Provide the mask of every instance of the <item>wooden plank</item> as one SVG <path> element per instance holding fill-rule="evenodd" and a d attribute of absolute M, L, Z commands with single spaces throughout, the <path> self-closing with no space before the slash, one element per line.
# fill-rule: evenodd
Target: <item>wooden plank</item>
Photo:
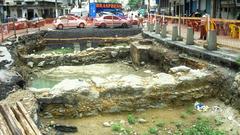
<path fill-rule="evenodd" d="M 0 105 L 0 112 L 4 115 L 2 116 L 6 119 L 5 120 L 7 123 L 13 135 L 25 135 L 24 131 L 20 124 L 15 117 L 14 113 L 11 110 L 9 106 L 5 104 L 6 105 Z"/>
<path fill-rule="evenodd" d="M 37 135 L 35 133 L 27 121 L 23 115 L 24 114 L 22 114 L 18 111 L 16 107 L 11 107 L 12 110 L 15 115 L 16 118 L 19 122 L 25 131 L 26 135 Z"/>
<path fill-rule="evenodd" d="M 40 131 L 36 125 L 33 121 L 32 119 L 24 107 L 21 102 L 17 102 L 16 105 L 17 103 L 17 107 L 20 112 L 21 113 L 22 113 L 25 118 L 35 133 L 37 135 L 42 135 Z"/>
<path fill-rule="evenodd" d="M 12 135 L 12 134 L 8 126 L 7 125 L 6 121 L 5 121 L 3 116 L 0 112 L 0 135 Z"/>

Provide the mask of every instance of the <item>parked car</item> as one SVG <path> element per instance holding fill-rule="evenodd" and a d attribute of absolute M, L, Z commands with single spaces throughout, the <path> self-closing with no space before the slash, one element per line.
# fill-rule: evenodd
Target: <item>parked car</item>
<path fill-rule="evenodd" d="M 9 30 L 13 30 L 14 28 L 14 22 L 15 24 L 15 28 L 16 30 L 21 29 L 27 28 L 27 19 L 25 18 L 17 18 L 11 17 L 13 18 L 8 18 L 8 26 Z"/>
<path fill-rule="evenodd" d="M 126 28 L 130 26 L 131 26 L 130 20 L 129 22 L 127 19 L 121 18 L 117 16 L 113 15 L 104 15 L 102 16 L 94 19 L 94 25 L 97 27 L 103 27 L 101 28 L 110 27 L 121 27 Z"/>
<path fill-rule="evenodd" d="M 34 17 L 36 18 L 32 18 L 29 22 L 29 24 L 28 22 L 29 27 L 38 27 L 46 25 L 45 24 L 45 20 L 41 17 Z"/>
<path fill-rule="evenodd" d="M 83 28 L 87 26 L 87 22 L 84 20 L 78 17 L 72 16 L 73 15 L 69 15 L 65 16 L 61 16 L 56 19 L 53 23 L 57 30 L 58 29 L 63 29 L 65 27 L 76 27 Z"/>
<path fill-rule="evenodd" d="M 15 22 L 15 26 L 17 30 L 19 29 L 23 29 L 27 28 L 27 21 L 29 21 L 25 18 L 17 18 L 17 21 Z"/>

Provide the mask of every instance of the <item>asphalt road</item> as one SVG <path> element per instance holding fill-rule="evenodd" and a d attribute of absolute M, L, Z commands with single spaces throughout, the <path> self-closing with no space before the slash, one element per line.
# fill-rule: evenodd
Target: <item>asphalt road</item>
<path fill-rule="evenodd" d="M 57 30 L 47 31 L 45 38 L 72 38 L 89 37 L 124 37 L 136 35 L 142 32 L 142 29 L 140 28 L 133 27 L 129 28 L 82 28 L 84 29 L 78 28 L 70 28 L 61 30 Z"/>

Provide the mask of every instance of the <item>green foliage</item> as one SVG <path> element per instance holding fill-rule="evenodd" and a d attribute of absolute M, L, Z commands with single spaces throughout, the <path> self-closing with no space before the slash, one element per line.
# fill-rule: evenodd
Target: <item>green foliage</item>
<path fill-rule="evenodd" d="M 121 132 L 121 131 L 123 128 L 123 126 L 119 123 L 114 123 L 111 127 L 112 131 L 117 132 Z"/>
<path fill-rule="evenodd" d="M 195 107 L 191 106 L 187 108 L 186 111 L 187 114 L 194 114 L 195 112 L 194 113 L 194 108 Z"/>
<path fill-rule="evenodd" d="M 220 126 L 224 123 L 222 117 L 215 117 L 215 124 L 216 126 Z"/>
<path fill-rule="evenodd" d="M 130 128 L 126 128 L 124 131 L 125 134 L 128 135 L 133 134 L 133 130 Z"/>
<path fill-rule="evenodd" d="M 239 66 L 240 64 L 240 56 L 239 56 L 236 61 Z"/>
<path fill-rule="evenodd" d="M 225 135 L 224 132 L 222 132 L 213 128 L 210 124 L 211 123 L 207 120 L 201 119 L 202 120 L 198 120 L 196 123 L 196 124 L 189 128 L 183 130 L 183 135 Z"/>
<path fill-rule="evenodd" d="M 142 0 L 129 0 L 128 5 L 129 5 L 131 9 L 138 9 L 142 2 Z"/>
<path fill-rule="evenodd" d="M 186 112 L 182 112 L 180 116 L 183 120 L 184 119 L 186 118 L 188 114 Z"/>
<path fill-rule="evenodd" d="M 111 0 L 108 2 L 115 3 L 119 3 L 119 0 Z"/>
<path fill-rule="evenodd" d="M 131 114 L 129 114 L 128 117 L 128 123 L 131 124 L 135 124 L 136 122 L 136 117 Z"/>
<path fill-rule="evenodd" d="M 133 130 L 130 128 L 125 128 L 122 124 L 118 123 L 115 123 L 111 126 L 112 130 L 112 131 L 120 133 L 122 135 L 129 135 L 133 134 Z"/>
<path fill-rule="evenodd" d="M 181 121 L 177 121 L 179 122 L 175 122 L 175 125 L 177 129 L 179 129 L 184 126 L 184 123 Z"/>
<path fill-rule="evenodd" d="M 150 127 L 148 131 L 150 134 L 155 134 L 156 135 L 158 133 L 158 129 L 155 127 Z"/>
<path fill-rule="evenodd" d="M 157 127 L 161 127 L 161 128 L 165 126 L 165 122 L 161 121 L 162 122 L 158 122 L 156 125 Z"/>

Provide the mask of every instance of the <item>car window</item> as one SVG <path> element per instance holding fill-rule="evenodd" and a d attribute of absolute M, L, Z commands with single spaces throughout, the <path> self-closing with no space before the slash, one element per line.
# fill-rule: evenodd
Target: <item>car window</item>
<path fill-rule="evenodd" d="M 119 18 L 115 16 L 113 16 L 114 21 L 115 20 L 119 20 Z"/>
<path fill-rule="evenodd" d="M 68 16 L 68 20 L 75 20 L 77 19 L 71 16 Z"/>
<path fill-rule="evenodd" d="M 62 19 L 60 20 L 66 19 L 68 18 L 64 16 L 59 18 Z"/>
<path fill-rule="evenodd" d="M 105 16 L 104 19 L 112 19 L 112 16 Z"/>

